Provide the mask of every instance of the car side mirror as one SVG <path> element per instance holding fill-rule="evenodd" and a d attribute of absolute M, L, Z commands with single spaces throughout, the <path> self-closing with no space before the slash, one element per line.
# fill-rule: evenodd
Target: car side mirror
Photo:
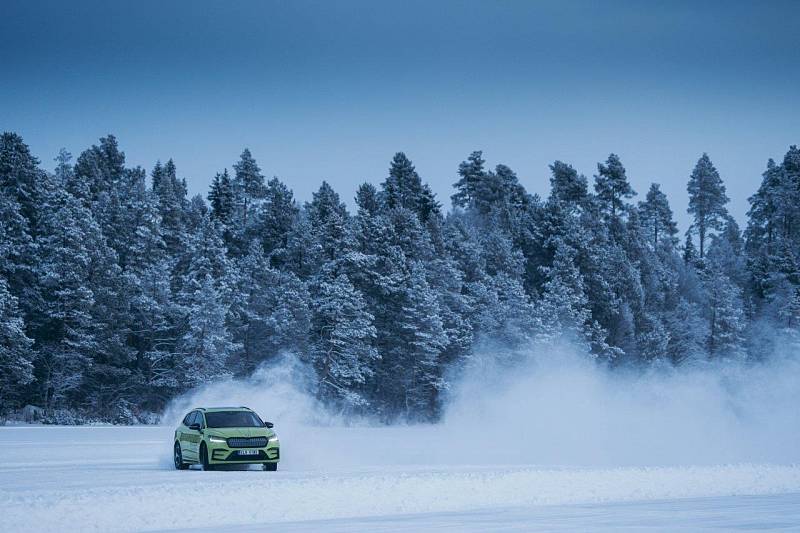
<path fill-rule="evenodd" d="M 265 420 L 264 425 L 265 427 L 270 428 L 270 429 L 274 427 L 274 424 L 271 422 L 266 422 Z"/>
<path fill-rule="evenodd" d="M 194 423 L 190 425 L 189 428 L 191 430 L 199 431 L 201 428 L 200 424 L 196 423 Z"/>

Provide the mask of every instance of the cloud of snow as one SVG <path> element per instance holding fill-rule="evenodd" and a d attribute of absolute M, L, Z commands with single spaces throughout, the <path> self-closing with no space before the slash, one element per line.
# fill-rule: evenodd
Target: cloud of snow
<path fill-rule="evenodd" d="M 457 440 L 472 433 L 489 459 L 498 463 L 570 464 L 576 465 L 666 465 L 759 462 L 794 463 L 800 461 L 800 361 L 796 358 L 779 358 L 766 363 L 747 364 L 739 363 L 696 364 L 675 368 L 668 365 L 656 366 L 644 372 L 606 368 L 566 347 L 531 352 L 524 365 L 501 369 L 491 363 L 491 356 L 478 357 L 456 387 L 442 426 Z"/>
<path fill-rule="evenodd" d="M 679 368 L 659 365 L 644 372 L 605 368 L 568 347 L 528 351 L 524 363 L 500 366 L 489 351 L 475 358 L 451 388 L 441 424 L 383 426 L 363 420 L 345 420 L 322 407 L 310 392 L 311 370 L 290 355 L 261 368 L 248 380 L 228 380 L 198 389 L 174 401 L 163 417 L 163 424 L 175 424 L 192 406 L 247 405 L 275 424 L 282 443 L 282 470 L 324 470 L 417 465 L 480 465 L 664 466 L 742 463 L 800 463 L 800 361 L 794 357 L 753 364 L 696 364 Z"/>
<path fill-rule="evenodd" d="M 261 366 L 247 379 L 226 379 L 197 388 L 172 401 L 161 418 L 162 424 L 177 425 L 185 414 L 193 408 L 215 406 L 247 406 L 259 413 L 265 420 L 274 421 L 286 425 L 327 425 L 339 423 L 339 419 L 328 412 L 319 404 L 310 392 L 313 377 L 312 370 L 292 354 L 285 354 L 277 360 Z"/>

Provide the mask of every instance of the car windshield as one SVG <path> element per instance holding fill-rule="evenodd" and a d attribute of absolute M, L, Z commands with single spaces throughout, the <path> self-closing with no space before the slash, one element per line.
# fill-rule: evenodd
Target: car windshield
<path fill-rule="evenodd" d="M 258 416 L 254 413 L 246 411 L 221 411 L 217 412 L 206 412 L 205 415 L 208 428 L 228 428 L 251 427 L 262 427 L 263 423 Z"/>

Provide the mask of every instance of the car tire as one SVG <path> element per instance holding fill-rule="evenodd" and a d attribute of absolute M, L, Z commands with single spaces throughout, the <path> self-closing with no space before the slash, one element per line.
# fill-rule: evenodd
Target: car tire
<path fill-rule="evenodd" d="M 276 463 L 263 463 L 262 467 L 264 471 L 277 471 L 277 468 L 278 464 Z"/>
<path fill-rule="evenodd" d="M 208 453 L 205 443 L 201 443 L 200 452 L 200 460 L 202 467 L 203 471 L 209 471 L 213 469 L 213 466 L 209 464 Z"/>
<path fill-rule="evenodd" d="M 176 469 L 180 470 L 184 470 L 188 469 L 189 465 L 183 461 L 181 448 L 179 443 L 175 442 L 173 455 L 174 459 L 174 465 Z"/>

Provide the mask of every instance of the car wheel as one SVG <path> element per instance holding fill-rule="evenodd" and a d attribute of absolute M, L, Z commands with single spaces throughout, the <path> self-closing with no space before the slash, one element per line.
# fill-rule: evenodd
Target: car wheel
<path fill-rule="evenodd" d="M 208 453 L 205 443 L 202 443 L 200 450 L 200 459 L 203 470 L 208 471 L 213 469 L 212 465 L 209 464 Z"/>
<path fill-rule="evenodd" d="M 180 470 L 184 470 L 188 468 L 188 464 L 183 462 L 181 449 L 180 445 L 177 441 L 174 446 L 174 465 L 176 469 Z"/>
<path fill-rule="evenodd" d="M 278 464 L 276 463 L 263 463 L 262 467 L 264 471 L 277 471 L 277 468 Z"/>

